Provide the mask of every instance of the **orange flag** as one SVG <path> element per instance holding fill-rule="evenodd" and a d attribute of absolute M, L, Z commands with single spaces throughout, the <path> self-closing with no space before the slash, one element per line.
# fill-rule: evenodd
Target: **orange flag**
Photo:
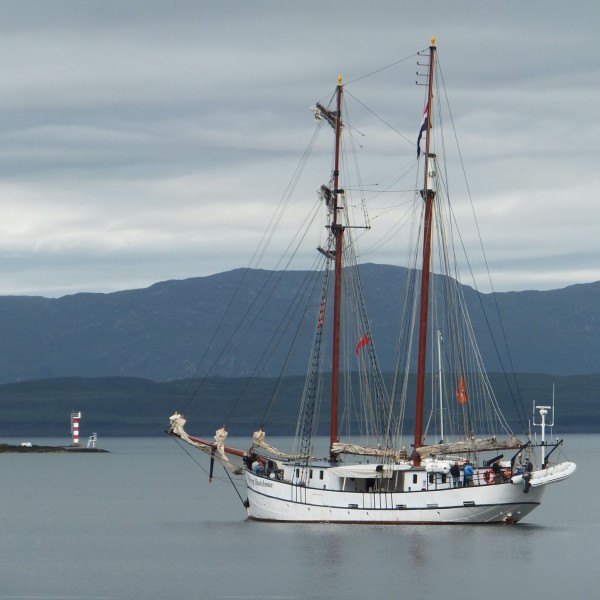
<path fill-rule="evenodd" d="M 468 398 L 465 385 L 464 376 L 461 376 L 456 392 L 456 396 L 459 404 L 463 405 L 468 402 Z"/>
<path fill-rule="evenodd" d="M 367 335 L 366 335 L 357 343 L 355 351 L 358 357 L 359 353 L 360 348 L 369 343 L 369 339 Z"/>

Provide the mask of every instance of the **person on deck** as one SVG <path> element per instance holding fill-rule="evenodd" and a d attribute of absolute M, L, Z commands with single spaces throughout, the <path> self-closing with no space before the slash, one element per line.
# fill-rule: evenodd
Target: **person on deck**
<path fill-rule="evenodd" d="M 524 483 L 524 487 L 523 492 L 528 493 L 531 486 L 531 481 L 533 469 L 533 465 L 529 459 L 526 464 L 525 473 L 522 475 Z"/>
<path fill-rule="evenodd" d="M 453 479 L 453 487 L 460 487 L 460 468 L 458 464 L 458 462 L 454 462 L 451 467 L 450 470 L 450 474 L 452 475 Z"/>
<path fill-rule="evenodd" d="M 474 471 L 470 461 L 467 461 L 464 467 L 463 476 L 463 487 L 469 487 L 473 486 L 473 479 Z"/>
<path fill-rule="evenodd" d="M 492 468 L 494 475 L 494 480 L 497 484 L 498 483 L 504 480 L 504 479 L 501 466 L 499 460 L 497 460 L 492 464 Z"/>
<path fill-rule="evenodd" d="M 265 475 L 265 464 L 263 460 L 259 459 L 253 463 L 252 467 L 252 471 L 257 475 L 261 476 Z"/>

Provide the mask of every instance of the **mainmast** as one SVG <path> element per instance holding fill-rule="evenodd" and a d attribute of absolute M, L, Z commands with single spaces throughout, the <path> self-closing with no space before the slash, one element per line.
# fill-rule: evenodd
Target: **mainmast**
<path fill-rule="evenodd" d="M 341 144 L 342 117 L 342 95 L 343 89 L 341 76 L 339 75 L 337 89 L 337 110 L 335 124 L 335 153 L 333 179 L 333 210 L 331 228 L 335 241 L 334 298 L 333 331 L 331 405 L 330 428 L 330 460 L 337 461 L 337 456 L 331 452 L 334 443 L 338 441 L 338 403 L 340 359 L 340 333 L 342 258 L 343 248 L 344 226 L 339 223 L 338 214 L 344 207 L 343 197 L 345 192 L 339 188 L 339 168 Z"/>
<path fill-rule="evenodd" d="M 416 450 L 423 445 L 423 422 L 427 335 L 430 267 L 431 259 L 431 242 L 433 203 L 435 192 L 430 185 L 430 158 L 434 158 L 430 154 L 430 132 L 432 125 L 432 118 L 433 78 L 435 63 L 435 38 L 432 38 L 429 50 L 429 62 L 426 128 L 426 143 L 424 165 L 424 181 L 421 193 L 425 206 L 423 245 L 423 255 L 421 289 L 421 298 L 419 328 L 419 337 L 417 375 L 416 402 L 414 432 L 414 447 L 413 460 L 415 465 L 420 464 L 420 459 Z"/>

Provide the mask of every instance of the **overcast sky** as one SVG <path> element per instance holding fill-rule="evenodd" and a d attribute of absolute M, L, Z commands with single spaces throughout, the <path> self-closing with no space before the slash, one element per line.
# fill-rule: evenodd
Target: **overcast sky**
<path fill-rule="evenodd" d="M 477 215 L 496 290 L 551 289 L 600 280 L 600 166 L 598 106 L 600 102 L 600 1 L 443 1 L 216 1 L 4 0 L 0 4 L 0 294 L 59 296 L 83 291 L 104 292 L 144 287 L 159 281 L 199 276 L 247 266 L 266 225 L 280 200 L 314 128 L 309 106 L 329 96 L 340 73 L 347 82 L 426 48 L 435 34 Z M 371 104 L 389 104 L 393 90 L 404 116 L 394 123 L 411 139 L 416 138 L 423 105 L 413 100 L 416 61 L 406 71 L 376 80 L 368 90 Z M 394 253 L 384 247 L 368 256 L 369 262 L 394 263 Z M 326 175 L 308 185 L 306 197 L 310 203 Z"/>

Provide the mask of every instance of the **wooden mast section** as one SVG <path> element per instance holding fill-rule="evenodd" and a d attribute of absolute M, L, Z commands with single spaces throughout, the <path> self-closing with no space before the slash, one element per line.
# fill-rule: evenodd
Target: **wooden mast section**
<path fill-rule="evenodd" d="M 435 191 L 429 187 L 430 175 L 430 132 L 432 125 L 432 117 L 433 79 L 435 64 L 435 38 L 432 38 L 429 53 L 428 93 L 426 108 L 427 112 L 426 121 L 426 144 L 424 162 L 424 181 L 421 193 L 425 206 L 423 245 L 423 255 L 421 289 L 417 375 L 416 400 L 414 431 L 414 444 L 413 461 L 416 467 L 420 464 L 420 457 L 416 451 L 423 445 L 423 424 L 424 402 L 427 338 L 430 266 L 431 260 L 431 243 L 433 204 Z"/>
<path fill-rule="evenodd" d="M 331 408 L 330 423 L 330 461 L 338 461 L 337 457 L 332 451 L 334 443 L 338 441 L 338 413 L 340 357 L 340 330 L 341 308 L 342 266 L 344 227 L 339 221 L 338 214 L 344 207 L 343 197 L 345 192 L 339 188 L 339 169 L 341 145 L 342 118 L 342 96 L 343 90 L 342 77 L 338 75 L 337 96 L 337 110 L 335 124 L 335 151 L 333 181 L 333 211 L 331 229 L 335 239 L 334 300 L 332 358 Z"/>

